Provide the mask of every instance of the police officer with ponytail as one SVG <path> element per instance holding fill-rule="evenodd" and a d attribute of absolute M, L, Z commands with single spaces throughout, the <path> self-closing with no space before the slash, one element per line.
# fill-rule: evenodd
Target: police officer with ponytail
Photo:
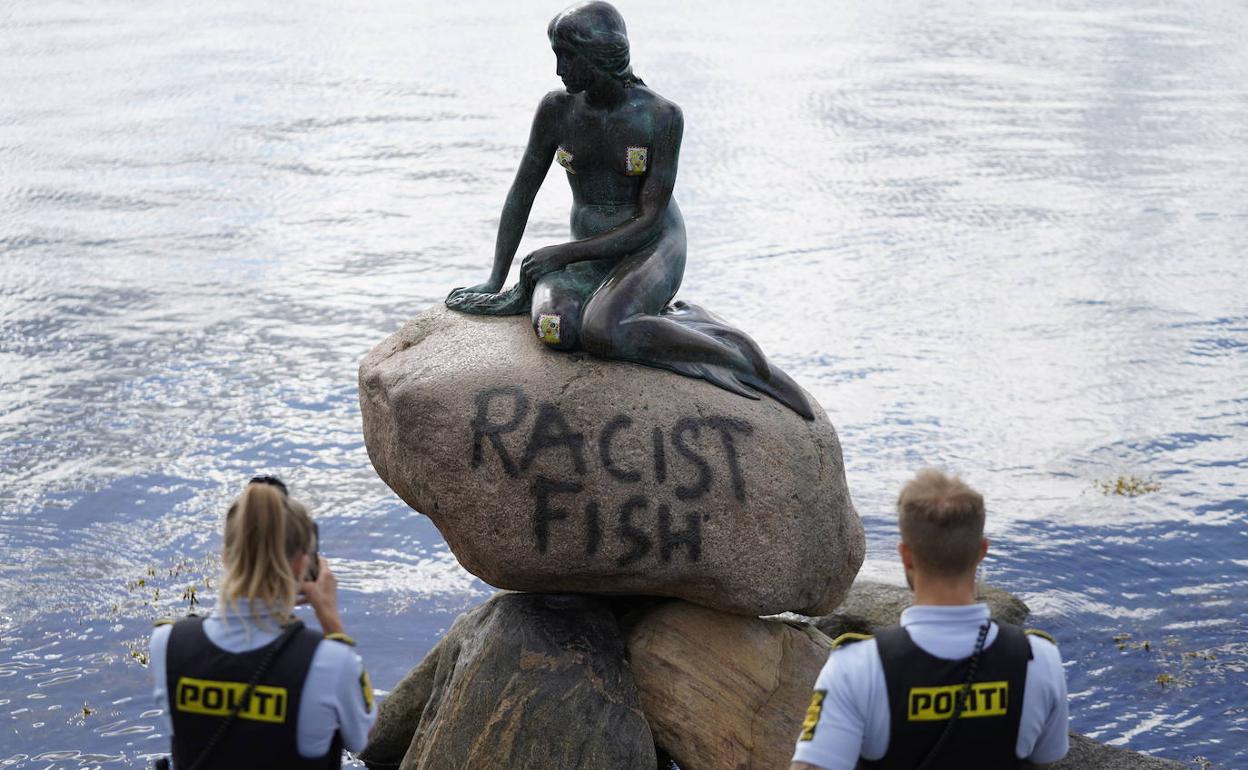
<path fill-rule="evenodd" d="M 285 768 L 290 770 L 339 768 L 343 749 L 361 751 L 375 718 L 372 688 L 352 640 L 345 634 L 337 607 L 336 580 L 325 559 L 317 555 L 316 528 L 305 507 L 289 495 L 285 485 L 273 476 L 254 477 L 226 512 L 222 573 L 218 610 L 212 615 L 159 624 L 152 637 L 150 659 L 156 702 L 165 711 L 172 740 L 172 766 L 180 770 Z M 312 607 L 323 631 L 306 628 L 292 613 L 299 595 Z"/>
<path fill-rule="evenodd" d="M 996 770 L 1043 767 L 1064 757 L 1068 749 L 1066 685 L 1058 649 L 1049 635 L 991 621 L 988 606 L 976 602 L 975 573 L 989 546 L 984 531 L 983 497 L 960 480 L 930 469 L 920 472 L 901 492 L 898 502 L 900 540 L 898 551 L 913 594 L 913 605 L 902 613 L 900 625 L 879 630 L 873 635 L 847 634 L 838 638 L 816 682 L 790 770 Z"/>

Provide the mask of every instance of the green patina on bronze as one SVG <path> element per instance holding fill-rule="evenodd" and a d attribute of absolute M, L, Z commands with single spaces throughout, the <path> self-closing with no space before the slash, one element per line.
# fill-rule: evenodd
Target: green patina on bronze
<path fill-rule="evenodd" d="M 530 314 L 536 337 L 556 350 L 583 350 L 602 357 L 632 361 L 698 377 L 751 399 L 767 394 L 810 420 L 813 410 L 799 387 L 782 371 L 770 363 L 752 338 L 698 306 L 673 300 L 683 277 L 686 255 L 685 225 L 673 197 L 684 121 L 679 107 L 651 90 L 632 72 L 625 24 L 617 10 L 606 2 L 587 2 L 570 7 L 553 18 L 547 30 L 565 89 L 546 94 L 538 108 L 523 158 L 503 207 L 490 279 L 480 284 L 451 291 L 445 305 L 465 313 L 492 315 Z M 532 203 L 554 159 L 564 169 L 573 193 L 570 242 L 540 248 L 523 258 L 520 281 L 508 290 L 501 290 L 527 223 Z"/>

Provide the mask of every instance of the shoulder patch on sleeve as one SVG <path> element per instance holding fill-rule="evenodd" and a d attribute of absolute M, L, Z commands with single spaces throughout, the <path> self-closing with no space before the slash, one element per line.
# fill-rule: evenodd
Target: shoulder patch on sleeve
<path fill-rule="evenodd" d="M 1046 632 L 1038 629 L 1025 629 L 1024 631 L 1026 635 L 1038 636 L 1048 641 L 1056 646 L 1057 642 L 1053 636 Z"/>
<path fill-rule="evenodd" d="M 175 622 L 175 620 L 171 618 L 162 618 L 155 620 L 153 624 L 155 627 L 159 627 L 169 625 L 173 625 Z"/>
<path fill-rule="evenodd" d="M 799 737 L 799 741 L 806 742 L 812 741 L 821 715 L 823 703 L 828 690 L 819 689 L 812 692 L 811 698 L 802 726 L 802 731 Z"/>
<path fill-rule="evenodd" d="M 836 650 L 854 643 L 866 640 L 873 638 L 871 634 L 865 634 L 849 632 L 837 637 L 832 644 L 832 649 Z"/>
<path fill-rule="evenodd" d="M 370 679 L 366 670 L 362 670 L 359 681 L 367 713 L 372 713 L 374 705 L 374 694 Z"/>
<path fill-rule="evenodd" d="M 341 632 L 336 632 L 324 635 L 324 639 L 342 643 L 352 647 L 356 646 L 356 642 L 353 638 L 346 634 Z"/>

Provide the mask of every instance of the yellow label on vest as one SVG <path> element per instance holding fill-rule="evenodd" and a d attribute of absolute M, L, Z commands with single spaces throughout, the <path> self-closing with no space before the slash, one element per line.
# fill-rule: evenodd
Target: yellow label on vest
<path fill-rule="evenodd" d="M 964 685 L 949 685 L 947 686 L 910 688 L 907 715 L 907 721 L 941 721 L 951 719 L 954 713 L 958 697 Z M 1008 704 L 1008 681 L 975 683 L 967 695 L 961 718 L 1001 716 L 1006 715 Z"/>
<path fill-rule="evenodd" d="M 181 712 L 212 716 L 229 717 L 247 689 L 246 683 L 206 680 L 183 677 L 178 680 L 174 708 Z M 239 711 L 239 718 L 272 723 L 282 723 L 286 721 L 288 701 L 288 690 L 283 687 L 256 685 L 246 707 Z"/>
<path fill-rule="evenodd" d="M 626 174 L 630 176 L 636 176 L 644 174 L 647 168 L 647 163 L 648 149 L 645 147 L 628 147 L 626 153 Z"/>
<path fill-rule="evenodd" d="M 826 690 L 815 690 L 812 695 L 802 726 L 802 731 L 799 737 L 799 741 L 810 741 L 814 739 L 815 730 L 821 715 L 822 707 L 826 694 Z"/>

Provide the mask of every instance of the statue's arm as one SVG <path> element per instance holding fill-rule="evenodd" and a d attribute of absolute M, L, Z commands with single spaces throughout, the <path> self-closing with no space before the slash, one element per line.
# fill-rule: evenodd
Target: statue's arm
<path fill-rule="evenodd" d="M 502 287 L 527 224 L 527 220 L 536 196 L 549 170 L 558 141 L 556 128 L 559 112 L 560 92 L 552 92 L 542 99 L 534 118 L 527 146 L 504 204 L 497 234 L 493 265 L 488 283 L 475 287 L 469 287 L 468 292 L 498 292 Z"/>
<path fill-rule="evenodd" d="M 533 282 L 547 272 L 579 261 L 605 259 L 619 259 L 635 252 L 655 237 L 660 229 L 675 186 L 683 127 L 683 117 L 677 105 L 666 105 L 647 160 L 648 170 L 639 194 L 637 211 L 633 217 L 618 225 L 592 237 L 540 249 L 528 258 L 522 268 L 525 280 Z"/>

